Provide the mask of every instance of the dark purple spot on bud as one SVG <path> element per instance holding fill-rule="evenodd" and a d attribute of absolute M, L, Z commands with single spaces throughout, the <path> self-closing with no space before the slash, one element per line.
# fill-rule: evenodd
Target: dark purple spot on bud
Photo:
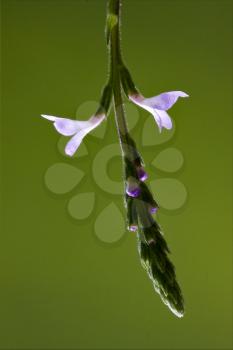
<path fill-rule="evenodd" d="M 140 181 L 145 181 L 148 177 L 148 175 L 145 170 L 141 167 L 137 169 L 137 171 L 138 177 Z"/>
<path fill-rule="evenodd" d="M 138 228 L 138 226 L 133 224 L 129 226 L 128 229 L 133 232 L 136 232 Z"/>
<path fill-rule="evenodd" d="M 150 213 L 153 214 L 154 214 L 158 211 L 158 207 L 151 207 L 150 209 Z"/>
<path fill-rule="evenodd" d="M 126 190 L 126 193 L 131 197 L 137 197 L 139 196 L 141 191 L 139 187 L 135 187 L 131 188 L 129 186 Z"/>

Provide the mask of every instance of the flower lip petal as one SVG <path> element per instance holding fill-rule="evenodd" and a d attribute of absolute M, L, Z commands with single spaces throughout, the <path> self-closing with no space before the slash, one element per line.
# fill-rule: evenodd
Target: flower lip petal
<path fill-rule="evenodd" d="M 41 115 L 42 117 L 46 119 L 54 122 L 54 126 L 57 131 L 61 134 L 65 136 L 71 136 L 78 132 L 80 130 L 89 125 L 89 122 L 87 121 L 81 121 L 58 117 L 46 115 Z"/>
<path fill-rule="evenodd" d="M 75 134 L 67 144 L 65 148 L 65 153 L 70 156 L 74 156 L 73 155 L 77 150 L 81 143 L 83 139 L 90 131 L 94 129 L 105 119 L 105 115 L 103 114 L 101 115 L 89 117 L 91 118 L 88 121 L 82 122 L 85 123 L 85 127 L 84 127 Z"/>
<path fill-rule="evenodd" d="M 75 152 L 76 152 L 82 141 L 84 137 L 88 132 L 84 132 L 86 131 L 84 129 L 73 136 L 66 145 L 65 149 L 65 153 L 69 156 L 73 156 Z"/>
<path fill-rule="evenodd" d="M 155 110 L 153 113 L 155 120 L 158 125 L 160 131 L 161 133 L 162 128 L 164 128 L 170 130 L 172 127 L 172 121 L 170 117 L 166 111 L 160 110 Z"/>
<path fill-rule="evenodd" d="M 170 109 L 176 102 L 179 97 L 184 97 L 182 98 L 189 97 L 189 95 L 184 92 L 180 91 L 172 91 L 170 92 L 166 92 L 156 96 L 149 98 L 145 98 L 143 102 L 143 104 L 147 105 L 149 107 L 154 108 L 152 109 L 166 110 Z"/>
<path fill-rule="evenodd" d="M 86 126 L 87 126 L 87 122 L 85 121 L 77 121 L 63 118 L 59 118 L 54 122 L 54 126 L 57 131 L 61 134 L 65 136 L 71 136 L 75 134 L 81 130 Z"/>

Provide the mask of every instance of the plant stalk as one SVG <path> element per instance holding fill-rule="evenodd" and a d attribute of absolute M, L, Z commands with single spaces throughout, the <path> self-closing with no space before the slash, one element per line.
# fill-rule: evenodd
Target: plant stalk
<path fill-rule="evenodd" d="M 114 103 L 115 117 L 120 143 L 123 155 L 130 159 L 133 158 L 132 149 L 130 142 L 129 133 L 126 120 L 125 114 L 122 94 L 122 90 L 120 76 L 121 57 L 120 44 L 120 22 L 121 20 L 120 15 L 121 15 L 120 11 L 121 1 L 119 0 L 110 0 L 109 5 L 109 9 L 113 15 L 117 16 L 117 21 L 116 25 L 112 28 L 110 36 L 110 54 L 111 70 L 113 93 Z"/>

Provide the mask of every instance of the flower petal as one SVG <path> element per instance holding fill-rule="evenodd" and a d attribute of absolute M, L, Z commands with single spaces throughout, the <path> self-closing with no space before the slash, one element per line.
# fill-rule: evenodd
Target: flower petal
<path fill-rule="evenodd" d="M 85 126 L 75 134 L 67 144 L 65 148 L 65 153 L 70 156 L 74 156 L 73 155 L 76 151 L 80 145 L 83 139 L 89 132 L 95 128 L 105 119 L 105 115 L 103 113 L 102 115 L 94 116 L 93 116 L 87 121 L 82 123 L 85 123 Z"/>
<path fill-rule="evenodd" d="M 153 113 L 155 120 L 158 125 L 160 131 L 163 129 L 161 128 L 171 129 L 172 127 L 172 121 L 170 117 L 167 113 L 166 111 L 160 110 L 154 110 L 154 113 Z"/>
<path fill-rule="evenodd" d="M 153 98 L 146 99 L 141 95 L 133 95 L 128 97 L 136 104 L 140 106 L 151 113 L 153 115 L 156 122 L 161 133 L 162 128 L 171 129 L 172 127 L 172 121 L 170 117 L 165 110 L 154 108 L 149 100 L 152 100 L 162 95 L 157 96 Z M 187 95 L 186 94 L 182 92 L 178 93 Z M 176 101 L 178 97 L 177 95 L 176 99 Z"/>
<path fill-rule="evenodd" d="M 82 141 L 86 134 L 98 126 L 105 118 L 105 114 L 93 115 L 89 120 L 85 121 L 79 121 L 63 118 L 47 115 L 40 115 L 46 119 L 54 122 L 54 126 L 57 131 L 61 134 L 65 136 L 73 136 L 67 144 L 65 148 L 65 153 L 70 156 L 71 156 L 75 153 Z"/>
<path fill-rule="evenodd" d="M 87 133 L 84 129 L 76 134 L 70 139 L 65 148 L 65 153 L 69 156 L 73 156 L 73 155 L 76 151 L 80 145 L 84 137 Z"/>
<path fill-rule="evenodd" d="M 75 134 L 84 128 L 88 126 L 88 125 L 86 121 L 76 121 L 68 119 L 62 118 L 56 118 L 58 119 L 54 122 L 54 126 L 57 131 L 61 134 L 65 136 L 71 136 Z"/>
<path fill-rule="evenodd" d="M 47 115 L 40 115 L 44 118 L 54 122 L 54 126 L 57 131 L 61 134 L 65 136 L 71 136 L 73 135 L 82 129 L 89 126 L 88 121 L 78 121 L 65 118 L 63 118 Z"/>
<path fill-rule="evenodd" d="M 51 121 L 55 121 L 57 117 L 49 115 L 45 115 L 43 114 L 40 116 L 46 119 Z"/>
<path fill-rule="evenodd" d="M 167 110 L 171 108 L 175 103 L 179 97 L 188 97 L 190 96 L 181 91 L 170 91 L 172 92 L 167 92 L 160 94 L 160 95 L 149 98 L 145 98 L 143 102 L 143 104 L 147 105 L 149 107 L 156 109 L 163 110 Z"/>
<path fill-rule="evenodd" d="M 129 95 L 129 99 L 134 103 L 142 108 L 146 110 L 153 115 L 154 113 L 154 108 L 150 106 L 151 105 L 145 103 L 146 98 L 140 94 L 136 94 L 132 95 Z"/>

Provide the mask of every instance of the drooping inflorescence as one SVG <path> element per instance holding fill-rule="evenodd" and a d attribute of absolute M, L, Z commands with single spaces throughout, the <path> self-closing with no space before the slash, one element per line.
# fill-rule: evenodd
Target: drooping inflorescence
<path fill-rule="evenodd" d="M 176 316 L 182 317 L 184 313 L 184 303 L 182 294 L 176 279 L 175 269 L 168 257 L 169 250 L 159 225 L 153 216 L 158 211 L 159 206 L 145 182 L 148 177 L 142 158 L 137 149 L 135 142 L 129 133 L 127 126 L 125 111 L 123 107 L 123 92 L 130 101 L 150 112 L 153 116 L 161 133 L 163 128 L 172 129 L 172 121 L 167 112 L 176 102 L 179 97 L 189 97 L 186 93 L 179 91 L 166 92 L 150 98 L 145 98 L 136 87 L 129 71 L 122 57 L 120 44 L 121 0 L 109 0 L 108 5 L 106 25 L 106 35 L 109 54 L 109 75 L 107 83 L 103 89 L 97 111 L 86 121 L 79 121 L 42 114 L 42 117 L 52 122 L 55 128 L 60 134 L 71 137 L 65 148 L 66 155 L 72 156 L 76 152 L 84 137 L 92 130 L 101 124 L 107 116 L 113 104 L 114 106 L 116 123 L 122 155 L 124 169 L 125 203 L 127 218 L 127 224 L 129 231 L 137 233 L 138 248 L 142 264 L 151 279 L 156 292 L 160 295 L 162 300 Z"/>

